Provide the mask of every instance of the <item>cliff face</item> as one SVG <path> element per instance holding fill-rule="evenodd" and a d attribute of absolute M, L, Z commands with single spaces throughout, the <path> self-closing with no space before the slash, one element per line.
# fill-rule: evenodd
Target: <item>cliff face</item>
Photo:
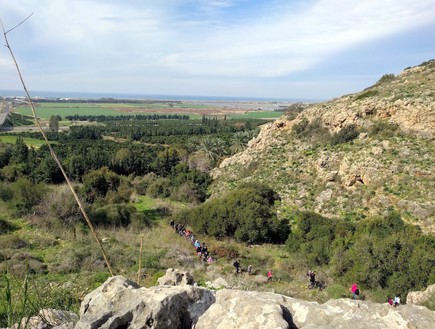
<path fill-rule="evenodd" d="M 286 115 L 274 122 L 263 126 L 259 135 L 251 141 L 245 151 L 223 161 L 213 173 L 216 182 L 213 188 L 213 196 L 217 196 L 245 181 L 258 181 L 268 184 L 278 192 L 283 200 L 281 211 L 288 207 L 317 212 L 330 217 L 340 217 L 347 216 L 359 218 L 375 214 L 382 214 L 393 209 L 399 211 L 404 219 L 421 226 L 426 232 L 435 232 L 435 183 L 433 165 L 435 161 L 435 59 L 418 66 L 406 69 L 397 76 L 385 75 L 373 86 L 361 92 L 311 106 L 292 120 Z"/>

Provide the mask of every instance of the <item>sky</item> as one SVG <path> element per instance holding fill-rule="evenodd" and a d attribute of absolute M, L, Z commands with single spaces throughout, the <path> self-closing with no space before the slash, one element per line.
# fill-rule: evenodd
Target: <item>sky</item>
<path fill-rule="evenodd" d="M 121 93 L 278 98 L 329 99 L 360 91 L 376 82 L 384 74 L 397 74 L 405 68 L 435 58 L 435 0 L 188 0 L 0 0 L 0 18 L 7 36 L 29 91 L 55 91 Z M 0 47 L 0 89 L 21 90 L 22 86 L 7 47 Z M 30 18 L 16 28 L 12 29 L 31 14 Z"/>

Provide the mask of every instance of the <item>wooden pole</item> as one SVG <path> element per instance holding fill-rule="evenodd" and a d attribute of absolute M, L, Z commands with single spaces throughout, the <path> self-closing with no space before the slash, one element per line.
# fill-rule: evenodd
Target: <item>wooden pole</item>
<path fill-rule="evenodd" d="M 142 260 L 143 242 L 143 235 L 141 235 L 140 246 L 139 260 L 138 263 L 139 263 L 137 277 L 137 283 L 140 284 L 141 271 L 142 267 Z"/>

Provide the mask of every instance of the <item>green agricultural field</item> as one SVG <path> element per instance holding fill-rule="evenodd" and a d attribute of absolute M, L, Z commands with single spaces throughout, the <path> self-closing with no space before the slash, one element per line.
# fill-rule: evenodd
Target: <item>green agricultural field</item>
<path fill-rule="evenodd" d="M 27 137 L 23 137 L 23 140 L 26 145 L 30 147 L 38 148 L 44 144 L 45 144 L 45 141 L 43 140 L 36 139 Z M 20 136 L 8 135 L 0 135 L 0 143 L 14 144 L 16 143 L 16 139 Z M 51 142 L 54 143 L 56 142 Z"/>
<path fill-rule="evenodd" d="M 43 120 L 47 120 L 53 115 L 58 115 L 63 118 L 69 115 L 87 115 L 94 116 L 109 115 L 113 116 L 139 114 L 176 114 L 189 115 L 191 119 L 199 119 L 204 115 L 208 117 L 224 117 L 238 119 L 242 118 L 261 119 L 266 119 L 273 120 L 283 115 L 282 112 L 250 110 L 244 110 L 238 109 L 236 105 L 234 109 L 213 105 L 209 105 L 197 103 L 172 103 L 168 102 L 146 103 L 93 103 L 35 103 L 35 109 L 38 117 Z M 15 108 L 15 112 L 25 115 L 33 116 L 31 109 L 27 106 L 20 106 Z"/>
<path fill-rule="evenodd" d="M 69 115 L 73 115 L 77 114 L 82 115 L 118 115 L 122 114 L 122 113 L 113 109 L 107 108 L 102 107 L 96 104 L 86 103 L 88 104 L 83 104 L 79 103 L 75 104 L 59 104 L 43 103 L 36 107 L 35 108 L 36 113 L 39 118 L 48 120 L 52 115 L 59 115 L 62 117 Z M 15 108 L 15 112 L 26 115 L 33 116 L 32 112 L 30 107 L 20 107 Z"/>

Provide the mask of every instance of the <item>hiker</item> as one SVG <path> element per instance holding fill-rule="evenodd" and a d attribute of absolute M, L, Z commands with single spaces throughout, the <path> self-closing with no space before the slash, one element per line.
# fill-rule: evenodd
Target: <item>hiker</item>
<path fill-rule="evenodd" d="M 233 265 L 235 269 L 235 274 L 238 274 L 240 270 L 240 262 L 241 261 L 237 260 L 233 263 Z"/>
<path fill-rule="evenodd" d="M 248 265 L 247 271 L 248 275 L 251 275 L 252 273 L 252 265 Z"/>
<path fill-rule="evenodd" d="M 393 306 L 396 307 L 400 305 L 400 297 L 396 295 L 393 300 Z"/>
<path fill-rule="evenodd" d="M 393 298 L 389 297 L 388 296 L 387 302 L 389 305 L 393 305 Z"/>
<path fill-rule="evenodd" d="M 199 245 L 200 246 L 196 247 L 196 253 L 198 257 L 201 257 L 202 255 L 202 247 Z"/>
<path fill-rule="evenodd" d="M 267 281 L 270 282 L 272 281 L 272 275 L 273 277 L 272 270 L 269 270 L 267 274 Z"/>
<path fill-rule="evenodd" d="M 359 299 L 359 292 L 360 294 L 359 289 L 357 283 L 353 283 L 350 289 L 350 291 L 352 294 L 352 299 Z"/>
<path fill-rule="evenodd" d="M 309 288 L 314 288 L 316 283 L 315 278 L 315 272 L 311 270 L 307 272 L 307 276 L 309 276 L 310 284 L 309 283 Z"/>
<path fill-rule="evenodd" d="M 208 258 L 207 257 L 207 262 L 208 264 L 212 264 L 213 262 L 213 260 L 210 254 Z"/>
<path fill-rule="evenodd" d="M 204 241 L 202 248 L 202 252 L 204 253 L 208 253 L 208 249 Z"/>

